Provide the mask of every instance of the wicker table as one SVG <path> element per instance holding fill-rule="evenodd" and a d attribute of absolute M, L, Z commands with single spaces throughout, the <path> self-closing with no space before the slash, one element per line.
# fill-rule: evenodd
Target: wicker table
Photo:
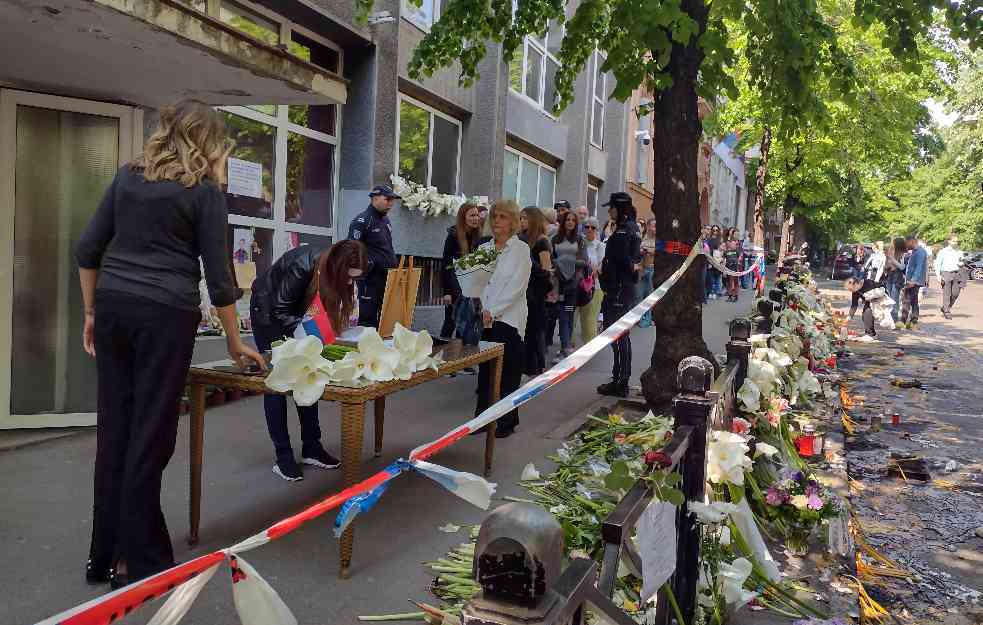
<path fill-rule="evenodd" d="M 397 380 L 356 388 L 340 386 L 327 386 L 321 400 L 341 403 L 341 460 L 345 488 L 361 481 L 361 452 L 363 445 L 365 406 L 368 401 L 374 401 L 375 430 L 375 457 L 380 456 L 383 440 L 386 396 L 486 362 L 491 362 L 492 387 L 492 402 L 498 400 L 502 372 L 504 349 L 501 344 L 485 342 L 476 347 L 464 346 L 455 341 L 437 349 L 443 351 L 444 360 L 437 372 L 431 369 L 415 373 L 409 380 Z M 263 377 L 231 372 L 219 363 L 190 368 L 188 379 L 191 403 L 190 440 L 190 529 L 188 543 L 194 545 L 199 541 L 199 533 L 204 434 L 205 392 L 206 385 L 268 393 Z M 353 548 L 353 527 L 349 526 L 340 539 L 340 577 L 348 578 Z M 486 429 L 484 475 L 489 477 L 492 465 L 495 437 L 495 422 Z"/>

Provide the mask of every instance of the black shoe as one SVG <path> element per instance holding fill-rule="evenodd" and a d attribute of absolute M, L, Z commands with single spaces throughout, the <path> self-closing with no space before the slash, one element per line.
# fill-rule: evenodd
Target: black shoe
<path fill-rule="evenodd" d="M 109 565 L 102 565 L 96 564 L 92 559 L 88 559 L 86 566 L 86 581 L 90 584 L 97 584 L 106 583 L 110 581 L 113 570 Z"/>
<path fill-rule="evenodd" d="M 285 480 L 290 481 L 299 481 L 303 480 L 303 475 L 300 468 L 292 456 L 291 457 L 278 458 L 272 469 L 273 473 Z"/>
<path fill-rule="evenodd" d="M 597 393 L 601 395 L 617 397 L 628 397 L 628 385 L 619 383 L 613 381 L 600 385 L 597 389 Z"/>
<path fill-rule="evenodd" d="M 131 583 L 128 575 L 119 573 L 113 568 L 109 569 L 109 582 L 111 590 L 117 590 L 126 586 Z"/>
<path fill-rule="evenodd" d="M 302 452 L 301 463 L 324 469 L 337 469 L 341 464 L 340 460 L 330 454 L 320 445 L 315 448 Z"/>

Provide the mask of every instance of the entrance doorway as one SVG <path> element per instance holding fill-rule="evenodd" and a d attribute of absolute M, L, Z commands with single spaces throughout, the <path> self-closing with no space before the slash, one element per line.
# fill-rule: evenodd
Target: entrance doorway
<path fill-rule="evenodd" d="M 142 144 L 142 111 L 130 107 L 10 90 L 0 90 L 0 321 L 0 379 L 0 428 L 28 428 L 95 424 L 96 374 L 94 362 L 81 347 L 83 312 L 74 247 L 120 165 L 130 160 Z"/>

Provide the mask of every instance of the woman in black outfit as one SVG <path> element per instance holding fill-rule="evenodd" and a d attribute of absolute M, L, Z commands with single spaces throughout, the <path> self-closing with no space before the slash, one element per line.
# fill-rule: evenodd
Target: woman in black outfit
<path fill-rule="evenodd" d="M 142 158 L 120 169 L 76 247 L 84 309 L 83 348 L 97 360 L 98 384 L 97 448 L 95 463 L 93 529 L 86 578 L 91 583 L 110 581 L 114 589 L 174 566 L 173 550 L 160 505 L 161 475 L 174 451 L 178 421 L 178 405 L 189 369 L 200 317 L 199 305 L 200 257 L 204 267 L 209 293 L 226 333 L 229 355 L 242 367 L 250 360 L 265 368 L 263 358 L 240 339 L 234 304 L 235 294 L 226 235 L 227 212 L 221 187 L 230 148 L 222 118 L 207 105 L 191 100 L 161 110 L 160 125 L 147 142 Z"/>
<path fill-rule="evenodd" d="M 445 319 L 441 332 L 442 338 L 449 339 L 456 335 L 465 345 L 478 345 L 482 331 L 478 298 L 463 298 L 453 262 L 457 259 L 476 250 L 478 245 L 488 239 L 482 237 L 484 219 L 478 205 L 465 203 L 459 209 L 455 226 L 448 228 L 442 255 L 442 274 L 443 300 L 445 307 Z"/>
<path fill-rule="evenodd" d="M 546 349 L 545 336 L 547 316 L 546 297 L 551 287 L 552 259 L 552 246 L 546 234 L 546 219 L 540 209 L 534 206 L 529 206 L 520 211 L 520 238 L 529 246 L 532 265 L 528 288 L 526 292 L 528 313 L 524 339 L 525 345 L 525 374 L 531 376 L 540 375 L 546 368 Z"/>
<path fill-rule="evenodd" d="M 266 273 L 257 277 L 253 283 L 250 311 L 256 345 L 262 351 L 269 350 L 275 341 L 292 336 L 314 298 L 319 297 L 333 329 L 337 335 L 345 330 L 355 305 L 354 281 L 367 271 L 367 256 L 364 244 L 353 240 L 342 240 L 323 251 L 308 244 L 286 252 Z M 264 398 L 264 410 L 275 453 L 274 473 L 287 481 L 298 481 L 304 478 L 294 456 L 287 427 L 287 401 L 284 395 L 266 394 Z M 301 428 L 302 449 L 301 463 L 324 469 L 335 469 L 341 462 L 325 450 L 321 443 L 317 403 L 310 406 L 296 406 Z"/>

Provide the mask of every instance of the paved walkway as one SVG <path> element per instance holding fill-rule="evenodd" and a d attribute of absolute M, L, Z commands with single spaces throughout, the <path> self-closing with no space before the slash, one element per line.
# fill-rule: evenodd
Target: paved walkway
<path fill-rule="evenodd" d="M 480 522 L 484 514 L 425 478 L 407 474 L 394 483 L 377 507 L 357 520 L 352 580 L 339 581 L 337 544 L 331 534 L 332 514 L 245 556 L 287 602 L 302 625 L 353 623 L 358 614 L 408 611 L 407 597 L 423 598 L 430 579 L 419 563 L 442 554 L 464 536 L 439 533 L 438 526 Z M 31 623 L 100 595 L 106 589 L 86 585 L 82 576 L 90 536 L 92 463 L 96 439 L 92 431 L 40 444 L 0 452 L 0 490 L 4 497 L 0 534 L 4 565 L 0 567 L 0 624 Z M 194 549 L 187 548 L 188 454 L 187 421 L 182 419 L 175 456 L 164 475 L 164 509 L 175 544 L 176 557 L 181 561 L 233 543 L 341 488 L 341 472 L 306 469 L 304 482 L 288 484 L 271 474 L 272 453 L 258 397 L 211 409 L 206 415 L 206 431 L 201 544 Z M 608 349 L 580 372 L 520 411 L 522 423 L 518 435 L 497 443 L 493 480 L 499 483 L 499 495 L 521 495 L 516 483 L 526 462 L 542 462 L 598 401 L 594 388 L 609 378 L 611 354 Z M 371 427 L 367 427 L 364 470 L 371 473 L 472 416 L 475 377 L 463 376 L 426 385 L 392 396 L 387 407 L 386 445 L 381 459 L 371 459 Z M 207 625 L 237 624 L 227 575 L 223 570 L 205 588 L 183 623 Z M 747 290 L 738 304 L 716 301 L 704 309 L 704 335 L 715 354 L 724 351 L 727 320 L 748 312 L 752 299 Z M 436 461 L 450 467 L 480 473 L 483 440 L 473 436 L 440 454 Z M 648 363 L 654 339 L 654 330 L 634 329 L 634 385 Z M 336 450 L 340 422 L 337 405 L 322 406 L 321 421 L 326 447 Z M 144 623 L 156 608 L 146 607 L 127 622 Z M 296 422 L 291 423 L 293 440 L 300 441 Z"/>

